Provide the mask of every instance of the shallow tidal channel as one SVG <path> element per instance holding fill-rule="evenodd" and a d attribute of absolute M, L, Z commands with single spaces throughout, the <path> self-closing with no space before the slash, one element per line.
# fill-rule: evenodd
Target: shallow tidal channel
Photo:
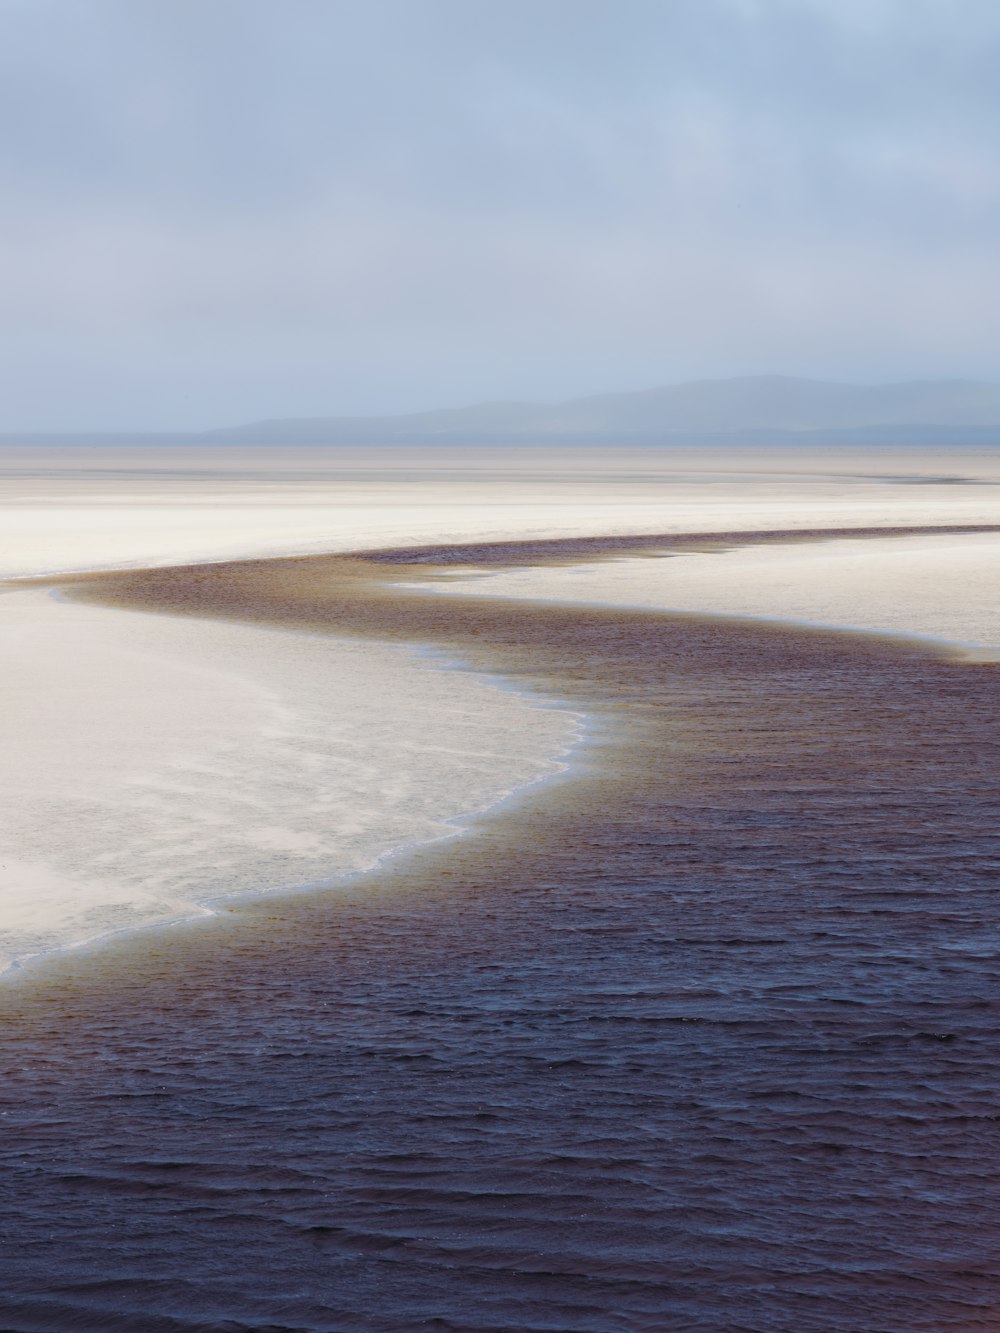
<path fill-rule="evenodd" d="M 574 1330 L 925 1330 L 994 1328 L 1000 1293 L 994 1243 L 1000 1219 L 1000 666 L 922 642 L 733 620 L 416 593 L 395 586 L 416 564 L 392 551 L 373 558 L 313 557 L 124 572 L 59 581 L 69 595 L 103 604 L 425 644 L 589 715 L 592 732 L 569 773 L 478 819 L 473 835 L 414 850 L 340 889 L 251 899 L 200 923 L 149 932 L 45 964 L 4 992 L 2 1328 L 21 1330 Z M 574 550 L 493 554 L 496 559 L 582 558 Z M 418 560 L 422 580 L 450 557 L 427 551 Z M 459 558 L 480 565 L 491 553 L 468 547 Z"/>

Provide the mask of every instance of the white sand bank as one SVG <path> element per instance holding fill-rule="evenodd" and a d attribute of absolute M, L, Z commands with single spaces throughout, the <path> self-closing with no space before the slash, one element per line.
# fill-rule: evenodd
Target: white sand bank
<path fill-rule="evenodd" d="M 744 616 L 932 637 L 964 645 L 1000 650 L 1000 534 L 966 534 L 831 540 L 780 545 L 740 547 L 717 553 L 682 553 L 662 558 L 628 558 L 570 566 L 538 567 L 489 572 L 426 586 L 443 592 L 474 591 L 477 595 L 548 600 Z"/>
<path fill-rule="evenodd" d="M 0 963 L 116 930 L 186 915 L 215 895 L 332 879 L 403 845 L 446 833 L 449 821 L 556 767 L 574 721 L 462 673 L 443 673 L 394 648 L 77 606 L 27 588 L 0 594 L 0 801 Z M 724 451 L 340 450 L 6 450 L 0 450 L 0 579 L 63 571 L 418 544 L 632 533 L 1000 523 L 1000 464 L 992 453 L 789 451 L 732 455 Z M 804 546 L 501 574 L 475 583 L 477 592 L 735 613 L 928 633 L 969 642 L 995 642 L 996 540 L 937 538 L 898 543 Z"/>
<path fill-rule="evenodd" d="M 0 450 L 0 579 L 40 573 L 415 544 L 609 534 L 818 527 L 981 524 L 1000 518 L 1000 458 L 988 451 L 903 451 L 785 450 L 734 454 L 723 450 L 454 450 L 431 453 L 424 449 L 201 450 Z"/>
<path fill-rule="evenodd" d="M 453 833 L 447 821 L 484 807 L 525 782 L 558 771 L 558 756 L 572 742 L 576 721 L 571 713 L 541 708 L 468 673 L 431 668 L 416 655 L 396 647 L 102 609 L 58 601 L 39 589 L 0 595 L 0 806 L 0 970 L 15 960 L 118 930 L 189 915 L 205 900 L 227 894 L 321 881 L 365 867 L 399 847 Z"/>

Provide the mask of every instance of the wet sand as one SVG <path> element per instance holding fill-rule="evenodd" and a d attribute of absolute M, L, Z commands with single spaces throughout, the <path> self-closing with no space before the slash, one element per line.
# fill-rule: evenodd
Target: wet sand
<path fill-rule="evenodd" d="M 110 943 L 59 967 L 41 967 L 9 994 L 3 1108 L 13 1219 L 0 1312 L 18 1328 L 571 1329 L 969 1329 L 990 1327 L 1000 1296 L 991 1244 L 1000 1215 L 996 1106 L 1000 808 L 1000 668 L 919 642 L 624 609 L 559 607 L 400 591 L 391 582 L 429 569 L 385 559 L 310 558 L 146 571 L 74 580 L 71 596 L 108 605 L 439 645 L 468 663 L 587 712 L 594 724 L 575 769 L 480 823 L 476 837 L 412 852 L 341 892 L 262 899 L 190 928 Z"/>
<path fill-rule="evenodd" d="M 997 530 L 846 534 L 831 532 L 791 541 L 741 539 L 704 547 L 670 538 L 659 547 L 641 543 L 615 551 L 614 558 L 588 559 L 584 548 L 580 562 L 557 556 L 530 564 L 496 564 L 496 548 L 488 549 L 484 564 L 469 567 L 453 566 L 452 577 L 429 584 L 413 583 L 447 593 L 473 591 L 475 595 L 576 603 L 639 607 L 702 614 L 725 614 L 823 626 L 924 636 L 969 647 L 983 653 L 1000 654 L 1000 537 Z"/>
<path fill-rule="evenodd" d="M 425 448 L 142 448 L 0 449 L 0 578 L 29 577 L 48 572 L 183 564 L 204 561 L 493 541 L 528 541 L 598 535 L 856 527 L 943 526 L 996 523 L 1000 462 L 995 449 L 926 450 L 888 447 L 859 450 L 825 447 L 736 450 L 708 447 L 635 449 Z"/>
<path fill-rule="evenodd" d="M 463 822 L 511 791 L 559 769 L 577 731 L 576 718 L 469 674 L 438 669 L 411 646 L 140 613 L 67 601 L 48 589 L 19 586 L 0 595 L 0 973 L 42 952 L 59 951 L 110 933 L 203 914 L 228 895 L 316 884 L 371 866 L 404 845 L 455 835 Z"/>

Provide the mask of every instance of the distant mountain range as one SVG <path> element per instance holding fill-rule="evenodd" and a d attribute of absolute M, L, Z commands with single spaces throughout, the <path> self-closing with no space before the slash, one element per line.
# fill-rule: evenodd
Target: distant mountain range
<path fill-rule="evenodd" d="M 503 402 L 390 416 L 273 419 L 183 436 L 45 436 L 46 440 L 172 440 L 193 443 L 290 445 L 349 444 L 596 444 L 821 442 L 1000 443 L 1000 384 L 967 380 L 920 381 L 874 385 L 859 385 L 777 376 L 718 380 L 701 380 L 636 392 L 597 395 L 554 404 Z"/>

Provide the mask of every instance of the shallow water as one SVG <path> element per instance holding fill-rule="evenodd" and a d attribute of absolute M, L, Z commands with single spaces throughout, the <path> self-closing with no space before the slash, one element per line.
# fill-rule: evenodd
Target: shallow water
<path fill-rule="evenodd" d="M 119 576 L 84 593 L 125 603 L 424 639 L 588 710 L 598 726 L 583 764 L 455 843 L 419 851 L 343 892 L 263 900 L 190 929 L 111 945 L 11 988 L 4 1037 L 4 1278 L 0 1325 L 21 1330 L 367 1329 L 570 1330 L 883 1330 L 996 1328 L 1000 1295 L 995 1239 L 1000 1220 L 999 669 L 910 643 L 671 616 L 404 596 L 372 585 L 348 562 L 310 560 Z"/>

